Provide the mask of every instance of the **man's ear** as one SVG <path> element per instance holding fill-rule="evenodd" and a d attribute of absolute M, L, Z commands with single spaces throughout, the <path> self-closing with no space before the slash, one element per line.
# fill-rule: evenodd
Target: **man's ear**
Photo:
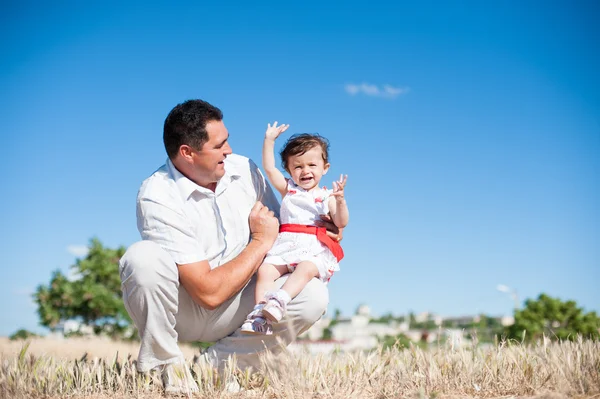
<path fill-rule="evenodd" d="M 330 166 L 329 162 L 328 164 L 327 162 L 324 166 L 324 170 L 323 175 L 325 175 L 327 173 Z"/>
<path fill-rule="evenodd" d="M 179 154 L 182 159 L 186 162 L 190 163 L 192 162 L 193 154 L 193 150 L 190 146 L 186 145 L 181 145 L 179 148 Z"/>

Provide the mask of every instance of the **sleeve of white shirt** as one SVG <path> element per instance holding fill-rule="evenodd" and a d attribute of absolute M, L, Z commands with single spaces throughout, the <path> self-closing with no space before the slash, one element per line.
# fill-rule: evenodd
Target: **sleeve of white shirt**
<path fill-rule="evenodd" d="M 174 206 L 167 205 L 168 202 L 155 199 L 150 199 L 146 197 L 140 197 L 137 203 L 137 214 L 138 228 L 143 240 L 150 240 L 158 244 L 166 251 L 170 254 L 175 263 L 180 264 L 187 264 L 205 260 L 207 259 L 205 252 L 200 246 L 197 237 L 189 220 L 182 211 Z"/>
<path fill-rule="evenodd" d="M 251 160 L 249 160 L 250 168 L 251 173 L 255 191 L 257 195 L 257 201 L 260 201 L 271 210 L 274 212 L 275 216 L 279 219 L 280 211 L 280 205 L 276 197 L 274 192 L 269 184 L 256 164 Z"/>

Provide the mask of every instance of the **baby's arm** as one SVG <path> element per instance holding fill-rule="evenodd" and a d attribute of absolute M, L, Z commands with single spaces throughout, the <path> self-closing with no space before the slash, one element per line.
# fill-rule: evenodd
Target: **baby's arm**
<path fill-rule="evenodd" d="M 339 228 L 345 228 L 349 221 L 349 212 L 344 196 L 344 188 L 346 184 L 347 180 L 347 176 L 341 175 L 339 181 L 333 183 L 333 192 L 330 197 L 328 203 L 330 213 L 333 221 L 335 225 Z"/>
<path fill-rule="evenodd" d="M 276 120 L 273 125 L 269 124 L 265 134 L 265 137 L 263 145 L 263 167 L 270 182 L 277 191 L 283 196 L 285 196 L 287 192 L 287 180 L 275 165 L 274 148 L 276 138 L 282 133 L 288 129 L 289 125 L 284 124 L 277 126 Z"/>

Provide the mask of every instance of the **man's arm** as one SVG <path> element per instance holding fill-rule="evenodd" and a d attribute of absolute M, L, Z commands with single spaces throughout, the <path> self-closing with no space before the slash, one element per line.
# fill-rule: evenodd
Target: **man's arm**
<path fill-rule="evenodd" d="M 278 234 L 279 223 L 270 209 L 258 202 L 252 208 L 249 218 L 251 241 L 245 249 L 234 259 L 212 270 L 207 260 L 186 264 L 178 265 L 180 282 L 194 301 L 203 307 L 211 310 L 216 308 L 236 294 L 245 286 L 262 262 L 264 257 L 273 244 Z"/>
<path fill-rule="evenodd" d="M 173 198 L 151 198 L 141 195 L 138 199 L 138 227 L 143 239 L 154 241 L 169 253 L 177 265 L 181 284 L 183 285 L 195 302 L 204 307 L 212 309 L 218 306 L 236 293 L 247 283 L 262 261 L 265 255 L 272 245 L 278 233 L 278 221 L 268 207 L 263 206 L 261 202 L 256 202 L 251 210 L 248 218 L 251 241 L 243 251 L 234 259 L 212 270 L 205 254 L 199 243 L 189 219 L 178 207 L 171 206 L 177 201 Z M 272 191 L 268 197 L 262 199 L 273 197 Z"/>

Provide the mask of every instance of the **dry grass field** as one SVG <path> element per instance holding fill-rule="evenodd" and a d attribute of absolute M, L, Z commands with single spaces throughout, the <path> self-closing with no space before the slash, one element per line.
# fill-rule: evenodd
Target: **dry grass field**
<path fill-rule="evenodd" d="M 481 348 L 468 348 L 456 349 L 444 346 L 424 351 L 416 347 L 400 350 L 381 350 L 368 353 L 343 354 L 320 356 L 287 354 L 276 358 L 268 356 L 263 357 L 265 371 L 252 375 L 236 372 L 236 376 L 245 390 L 239 393 L 229 393 L 223 387 L 222 378 L 211 369 L 191 363 L 193 356 L 198 350 L 186 346 L 183 350 L 200 388 L 198 397 L 207 398 L 357 398 L 374 399 L 397 398 L 483 398 L 534 397 L 552 399 L 568 397 L 583 398 L 600 398 L 600 342 L 580 340 L 575 342 L 552 343 L 548 341 L 531 346 L 515 344 Z M 82 398 L 162 398 L 162 388 L 159 375 L 139 375 L 135 370 L 136 344 L 117 343 L 99 339 L 80 339 L 62 340 L 34 339 L 27 348 L 24 343 L 0 339 L 0 398 L 52 398 L 59 397 Z M 234 372 L 228 369 L 225 378 Z"/>

